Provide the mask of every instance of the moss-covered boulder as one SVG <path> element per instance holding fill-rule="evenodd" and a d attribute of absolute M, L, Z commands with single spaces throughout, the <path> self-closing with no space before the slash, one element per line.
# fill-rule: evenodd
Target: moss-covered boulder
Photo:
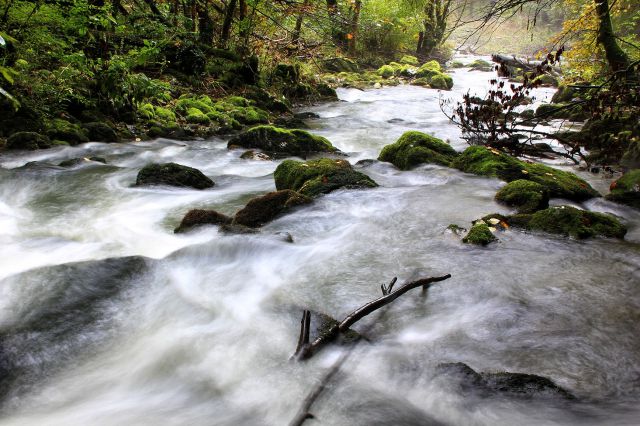
<path fill-rule="evenodd" d="M 390 162 L 400 169 L 407 170 L 424 163 L 449 166 L 458 153 L 449 145 L 443 141 L 430 135 L 416 131 L 410 131 L 405 133 L 393 144 L 385 146 L 378 157 L 379 161 Z"/>
<path fill-rule="evenodd" d="M 393 67 L 389 65 L 383 65 L 377 70 L 377 74 L 382 77 L 386 79 L 393 77 L 395 73 L 395 71 Z"/>
<path fill-rule="evenodd" d="M 183 218 L 179 226 L 173 231 L 176 233 L 183 233 L 197 227 L 208 225 L 228 225 L 232 223 L 233 219 L 227 216 L 213 210 L 193 209 L 188 212 Z"/>
<path fill-rule="evenodd" d="M 623 238 L 627 231 L 626 227 L 623 225 L 613 216 L 601 213 L 587 211 L 568 206 L 560 206 L 558 207 L 553 207 L 530 214 L 515 215 L 508 218 L 509 225 L 523 228 L 533 231 L 538 231 L 581 239 L 589 238 L 599 236 L 613 238 Z"/>
<path fill-rule="evenodd" d="M 543 185 L 552 198 L 563 198 L 575 201 L 583 201 L 600 195 L 587 182 L 572 173 L 560 170 L 544 165 L 527 163 L 496 150 L 480 146 L 470 146 L 452 162 L 452 166 L 465 172 L 480 175 L 497 177 L 507 182 L 523 179 L 532 181 Z"/>
<path fill-rule="evenodd" d="M 228 143 L 228 148 L 237 147 L 259 149 L 269 153 L 302 156 L 320 152 L 336 152 L 338 151 L 327 139 L 320 136 L 313 135 L 305 131 L 294 129 L 294 130 L 278 128 L 273 126 L 257 126 L 246 131 L 231 139 Z"/>
<path fill-rule="evenodd" d="M 452 77 L 446 74 L 441 73 L 435 75 L 431 77 L 430 86 L 431 88 L 441 90 L 451 90 L 454 84 Z"/>
<path fill-rule="evenodd" d="M 495 237 L 486 223 L 480 221 L 473 225 L 467 234 L 463 239 L 463 243 L 470 244 L 485 246 L 494 241 L 496 241 Z"/>
<path fill-rule="evenodd" d="M 627 147 L 620 161 L 620 165 L 628 169 L 640 169 L 640 138 L 636 137 L 627 143 Z"/>
<path fill-rule="evenodd" d="M 549 196 L 546 188 L 538 183 L 532 181 L 519 179 L 511 182 L 505 186 L 496 194 L 495 199 L 499 202 L 511 207 L 515 207 L 519 213 L 531 213 L 548 207 Z"/>
<path fill-rule="evenodd" d="M 278 190 L 291 189 L 309 197 L 313 197 L 342 188 L 356 189 L 377 187 L 376 183 L 366 175 L 354 170 L 348 161 L 324 158 L 305 162 L 286 160 L 277 167 L 274 173 L 275 184 Z"/>
<path fill-rule="evenodd" d="M 493 396 L 522 398 L 543 397 L 565 400 L 574 400 L 575 396 L 546 377 L 523 373 L 501 372 L 493 373 L 477 372 L 462 362 L 439 364 L 435 371 L 438 377 L 446 377 L 454 382 L 462 392 L 472 392 L 477 396 L 489 397 Z"/>
<path fill-rule="evenodd" d="M 640 168 L 626 173 L 611 185 L 611 193 L 606 196 L 608 200 L 640 209 Z"/>
<path fill-rule="evenodd" d="M 452 61 L 448 66 L 448 68 L 454 69 L 461 68 L 465 67 L 465 64 L 463 62 L 459 61 L 455 60 L 457 61 Z"/>
<path fill-rule="evenodd" d="M 572 121 L 583 121 L 588 118 L 588 114 L 584 111 L 580 105 L 574 105 L 567 103 L 557 103 L 553 104 L 541 104 L 536 110 L 536 117 L 547 119 L 564 119 Z"/>
<path fill-rule="evenodd" d="M 82 127 L 87 134 L 89 140 L 97 142 L 119 142 L 119 137 L 116 131 L 112 127 L 105 123 L 101 122 L 88 122 L 90 123 L 84 123 Z"/>
<path fill-rule="evenodd" d="M 552 97 L 551 102 L 555 104 L 562 103 L 566 103 L 572 101 L 576 96 L 576 90 L 568 85 L 561 84 L 556 91 Z"/>
<path fill-rule="evenodd" d="M 311 203 L 312 199 L 306 196 L 291 190 L 283 190 L 269 193 L 263 196 L 252 199 L 243 209 L 237 212 L 234 219 L 234 223 L 250 227 L 259 227 L 298 206 Z"/>
<path fill-rule="evenodd" d="M 58 140 L 67 142 L 70 145 L 77 145 L 81 143 L 89 142 L 89 139 L 85 131 L 78 125 L 62 119 L 54 119 L 49 123 L 49 127 L 46 132 L 47 136 L 52 140 Z"/>
<path fill-rule="evenodd" d="M 163 164 L 152 163 L 140 170 L 137 176 L 136 186 L 165 185 L 180 187 L 189 187 L 197 189 L 206 189 L 214 186 L 214 182 L 197 169 L 175 163 L 161 163 Z"/>
<path fill-rule="evenodd" d="M 5 148 L 9 150 L 33 150 L 50 148 L 53 145 L 48 137 L 35 132 L 18 132 L 13 134 L 6 140 Z"/>
<path fill-rule="evenodd" d="M 478 59 L 474 61 L 467 65 L 471 70 L 487 72 L 493 71 L 493 67 L 494 67 L 493 63 L 487 61 L 482 59 Z"/>
<path fill-rule="evenodd" d="M 359 69 L 358 65 L 352 60 L 348 58 L 340 57 L 330 58 L 322 60 L 320 64 L 323 69 L 328 72 L 338 73 L 343 72 L 349 72 L 358 73 Z"/>
<path fill-rule="evenodd" d="M 419 65 L 419 61 L 417 57 L 410 55 L 405 55 L 398 61 L 402 64 L 405 64 L 414 66 L 418 66 Z"/>

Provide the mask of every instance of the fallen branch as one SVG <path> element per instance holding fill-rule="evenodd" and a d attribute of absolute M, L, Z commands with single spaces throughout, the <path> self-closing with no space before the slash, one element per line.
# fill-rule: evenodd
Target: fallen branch
<path fill-rule="evenodd" d="M 332 327 L 329 331 L 309 345 L 310 311 L 304 310 L 301 322 L 301 330 L 295 355 L 300 359 L 305 359 L 310 357 L 323 345 L 335 339 L 341 332 L 346 331 L 356 322 L 371 313 L 385 306 L 406 292 L 417 287 L 422 287 L 424 293 L 434 283 L 448 279 L 452 276 L 448 274 L 444 276 L 421 279 L 405 284 L 392 293 L 392 289 L 398 278 L 394 278 L 388 286 L 381 285 L 383 296 L 363 306 L 350 314 L 338 325 Z M 323 392 L 330 381 L 337 373 L 353 352 L 352 348 L 344 352 L 332 366 L 315 388 L 308 394 L 296 416 L 291 422 L 289 426 L 302 426 L 306 420 L 314 418 L 310 411 L 312 405 Z"/>

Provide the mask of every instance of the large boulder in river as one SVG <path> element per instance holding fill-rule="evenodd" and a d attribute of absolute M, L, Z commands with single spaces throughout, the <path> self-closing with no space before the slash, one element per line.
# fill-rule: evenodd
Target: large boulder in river
<path fill-rule="evenodd" d="M 200 226 L 209 225 L 230 225 L 233 220 L 232 218 L 212 210 L 194 209 L 188 212 L 183 218 L 179 226 L 174 231 L 174 233 L 183 233 Z"/>
<path fill-rule="evenodd" d="M 635 208 L 640 209 L 640 169 L 636 169 L 628 172 L 625 174 L 611 185 L 611 193 L 606 196 L 608 200 L 627 205 Z"/>
<path fill-rule="evenodd" d="M 578 239 L 584 239 L 598 236 L 623 239 L 627 231 L 626 227 L 611 215 L 582 210 L 569 206 L 560 206 L 548 208 L 531 214 L 518 214 L 505 218 L 509 226 L 518 227 L 533 231 L 538 231 L 565 236 L 569 236 Z"/>
<path fill-rule="evenodd" d="M 392 163 L 400 169 L 407 170 L 424 163 L 431 164 L 431 163 L 448 166 L 450 165 L 452 160 L 456 157 L 457 153 L 452 147 L 443 141 L 427 134 L 416 131 L 408 131 L 401 136 L 395 143 L 385 146 L 379 155 L 378 160 Z"/>
<path fill-rule="evenodd" d="M 478 223 L 474 224 L 462 241 L 466 244 L 472 244 L 481 246 L 485 246 L 496 240 L 488 225 L 482 221 Z"/>
<path fill-rule="evenodd" d="M 269 153 L 300 156 L 305 156 L 312 153 L 325 152 L 329 153 L 339 151 L 327 139 L 320 136 L 313 135 L 308 132 L 301 130 L 295 130 L 284 129 L 272 126 L 258 126 L 248 130 L 233 138 L 228 143 L 228 148 L 239 147 L 254 149 L 260 149 Z"/>
<path fill-rule="evenodd" d="M 288 189 L 269 193 L 263 196 L 252 199 L 243 209 L 237 212 L 234 219 L 234 223 L 250 227 L 259 227 L 269 222 L 297 206 L 311 203 L 313 199 Z"/>
<path fill-rule="evenodd" d="M 543 185 L 529 180 L 519 179 L 509 183 L 499 190 L 495 197 L 495 200 L 508 206 L 516 208 L 519 213 L 531 213 L 548 207 L 549 197 L 547 190 Z"/>
<path fill-rule="evenodd" d="M 214 182 L 197 169 L 175 163 L 152 163 L 141 169 L 137 176 L 136 186 L 165 185 L 180 187 L 189 187 L 197 189 L 206 189 L 214 186 Z"/>
<path fill-rule="evenodd" d="M 98 122 L 90 122 L 82 125 L 82 127 L 91 141 L 102 142 L 119 142 L 119 137 L 115 130 L 106 123 Z"/>
<path fill-rule="evenodd" d="M 524 162 L 494 149 L 481 146 L 470 146 L 460 155 L 453 160 L 452 166 L 465 172 L 479 175 L 496 177 L 508 182 L 516 180 L 530 180 L 543 186 L 548 192 L 550 197 L 566 199 L 576 201 L 582 201 L 599 196 L 598 192 L 593 189 L 587 182 L 572 173 L 560 170 L 541 164 Z"/>
<path fill-rule="evenodd" d="M 477 372 L 466 364 L 460 362 L 456 363 L 446 363 L 438 365 L 436 369 L 436 375 L 454 381 L 462 392 L 473 392 L 483 397 L 500 396 L 507 396 L 513 398 L 523 398 L 542 397 L 565 400 L 574 400 L 575 396 L 546 377 L 530 374 L 506 372 L 489 373 L 485 372 Z"/>
<path fill-rule="evenodd" d="M 5 147 L 6 149 L 15 150 L 32 150 L 43 149 L 51 147 L 52 145 L 49 138 L 38 133 L 34 132 L 18 132 L 11 135 L 7 140 Z"/>
<path fill-rule="evenodd" d="M 348 161 L 324 158 L 305 162 L 286 160 L 279 165 L 273 174 L 277 190 L 289 189 L 297 191 L 306 196 L 313 197 L 342 188 L 370 188 L 377 187 L 376 183 L 366 175 L 354 170 Z"/>

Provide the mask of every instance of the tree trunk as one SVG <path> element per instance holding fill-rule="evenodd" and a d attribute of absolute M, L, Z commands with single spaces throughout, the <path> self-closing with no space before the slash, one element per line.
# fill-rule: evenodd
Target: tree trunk
<path fill-rule="evenodd" d="M 309 0 L 304 0 L 304 2 L 297 18 L 294 31 L 292 35 L 292 44 L 298 44 L 300 39 L 301 32 L 301 28 L 303 23 L 305 13 L 309 3 Z"/>
<path fill-rule="evenodd" d="M 594 0 L 599 23 L 598 30 L 598 41 L 603 47 L 605 51 L 605 55 L 608 63 L 613 72 L 626 71 L 630 65 L 629 59 L 626 53 L 621 49 L 616 40 L 610 16 L 608 0 Z"/>
<path fill-rule="evenodd" d="M 351 20 L 350 25 L 350 32 L 348 36 L 348 50 L 351 55 L 355 55 L 356 49 L 358 30 L 360 13 L 362 4 L 362 0 L 356 0 L 353 4 L 353 8 Z"/>
<path fill-rule="evenodd" d="M 206 45 L 210 45 L 213 43 L 214 33 L 214 24 L 209 13 L 208 8 L 206 3 L 197 2 L 198 26 L 198 32 L 199 30 L 198 38 L 200 42 Z"/>
<path fill-rule="evenodd" d="M 231 28 L 233 20 L 233 16 L 236 8 L 237 0 L 230 0 L 225 12 L 222 30 L 220 42 L 220 48 L 226 48 L 228 41 L 230 37 Z"/>

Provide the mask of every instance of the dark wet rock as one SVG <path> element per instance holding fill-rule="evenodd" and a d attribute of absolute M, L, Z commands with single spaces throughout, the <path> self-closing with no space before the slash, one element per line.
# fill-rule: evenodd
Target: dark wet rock
<path fill-rule="evenodd" d="M 463 239 L 463 243 L 468 244 L 472 244 L 476 245 L 485 246 L 496 240 L 496 238 L 491 231 L 488 225 L 484 222 L 480 222 L 473 225 L 467 234 Z"/>
<path fill-rule="evenodd" d="M 70 145 L 76 145 L 90 141 L 85 131 L 78 125 L 62 119 L 56 119 L 52 121 L 50 126 L 46 133 L 51 140 L 58 140 L 66 142 Z"/>
<path fill-rule="evenodd" d="M 352 60 L 347 58 L 339 57 L 331 58 L 325 59 L 321 61 L 320 65 L 325 71 L 330 72 L 336 73 L 345 72 L 351 72 L 355 73 L 359 71 L 359 66 Z"/>
<path fill-rule="evenodd" d="M 507 222 L 510 226 L 522 228 L 533 231 L 538 231 L 581 239 L 596 237 L 623 238 L 627 231 L 626 227 L 617 220 L 614 216 L 606 214 L 582 210 L 568 206 L 558 206 L 539 211 L 532 214 L 520 214 L 511 216 L 507 218 Z"/>
<path fill-rule="evenodd" d="M 608 200 L 640 209 L 640 169 L 632 170 L 626 173 L 611 185 L 611 193 L 606 196 Z"/>
<path fill-rule="evenodd" d="M 422 164 L 436 164 L 449 166 L 454 158 L 457 156 L 457 152 L 449 145 L 443 141 L 430 135 L 415 131 L 410 131 L 405 133 L 393 144 L 385 146 L 382 150 L 378 159 L 380 161 L 390 162 L 402 170 L 407 170 Z"/>
<path fill-rule="evenodd" d="M 53 145 L 48 137 L 35 132 L 18 132 L 12 134 L 7 140 L 4 148 L 11 150 L 33 150 L 50 148 Z"/>
<path fill-rule="evenodd" d="M 243 209 L 236 213 L 234 223 L 250 227 L 259 227 L 288 212 L 298 206 L 311 203 L 313 199 L 288 189 L 269 193 L 263 196 L 252 199 Z"/>
<path fill-rule="evenodd" d="M 302 112 L 294 114 L 294 118 L 305 120 L 310 119 L 319 119 L 320 117 L 321 116 L 316 113 L 310 112 Z"/>
<path fill-rule="evenodd" d="M 235 223 L 229 224 L 224 224 L 219 227 L 220 231 L 226 234 L 237 235 L 254 234 L 258 234 L 260 231 L 254 228 L 239 224 Z"/>
<path fill-rule="evenodd" d="M 282 116 L 274 120 L 273 124 L 281 128 L 290 129 L 306 129 L 309 127 L 304 120 L 299 118 Z"/>
<path fill-rule="evenodd" d="M 102 157 L 97 157 L 93 156 L 91 157 L 86 157 L 76 158 L 65 160 L 58 164 L 58 166 L 63 167 L 73 167 L 84 164 L 94 163 L 98 163 L 107 164 L 107 160 Z"/>
<path fill-rule="evenodd" d="M 187 232 L 197 227 L 208 225 L 220 225 L 231 224 L 233 220 L 232 218 L 222 214 L 213 210 L 193 209 L 188 212 L 183 218 L 179 226 L 174 231 L 174 233 L 182 233 Z"/>
<path fill-rule="evenodd" d="M 504 396 L 518 398 L 526 398 L 543 397 L 562 400 L 571 400 L 576 399 L 572 394 L 549 379 L 538 375 L 520 373 L 502 372 L 495 373 L 477 372 L 464 363 L 447 363 L 438 365 L 436 369 L 436 375 L 453 380 L 460 390 L 464 393 L 473 392 L 483 397 Z"/>
<path fill-rule="evenodd" d="M 158 164 L 154 163 L 146 166 L 137 174 L 136 186 L 162 185 L 181 187 L 189 187 L 197 189 L 206 189 L 214 186 L 214 182 L 197 169 L 175 163 L 166 163 Z"/>
<path fill-rule="evenodd" d="M 404 123 L 405 121 L 404 119 L 398 118 L 392 118 L 394 119 L 387 120 L 387 123 L 393 124 L 397 124 Z"/>
<path fill-rule="evenodd" d="M 0 369 L 4 374 L 0 373 L 0 400 L 9 397 L 15 398 L 39 388 L 41 380 L 72 364 L 76 357 L 108 339 L 116 326 L 112 322 L 116 300 L 125 291 L 137 285 L 139 280 L 146 272 L 151 260 L 141 257 L 124 257 L 39 268 L 15 275 L 0 281 L 0 286 L 4 289 L 11 288 L 26 292 L 30 292 L 31 296 L 20 300 L 20 308 L 14 311 L 9 321 L 4 321 L 0 326 Z M 42 283 L 46 283 L 47 291 L 42 292 Z"/>
<path fill-rule="evenodd" d="M 278 166 L 274 173 L 275 184 L 278 190 L 291 189 L 309 197 L 313 197 L 342 188 L 351 189 L 357 189 L 378 187 L 376 183 L 366 175 L 354 170 L 348 161 L 324 158 L 305 162 L 286 160 Z"/>
<path fill-rule="evenodd" d="M 620 161 L 620 165 L 628 169 L 640 169 L 640 138 L 636 138 L 628 143 L 628 145 Z"/>
<path fill-rule="evenodd" d="M 269 126 L 257 126 L 231 139 L 228 144 L 229 148 L 237 147 L 261 149 L 265 152 L 301 156 L 305 156 L 312 153 L 325 152 L 337 152 L 337 150 L 327 139 L 320 136 L 313 135 L 303 130 L 290 130 Z"/>
<path fill-rule="evenodd" d="M 368 167 L 378 162 L 378 160 L 372 159 L 364 159 L 358 161 L 355 166 L 361 168 Z"/>
<path fill-rule="evenodd" d="M 273 159 L 268 155 L 262 152 L 251 150 L 249 150 L 245 152 L 239 157 L 242 159 L 249 160 L 270 161 Z"/>
<path fill-rule="evenodd" d="M 544 186 L 532 181 L 524 180 L 516 180 L 509 183 L 502 188 L 498 192 L 495 197 L 496 201 L 517 209 L 519 213 L 530 213 L 547 208 L 549 199 L 548 193 Z"/>
<path fill-rule="evenodd" d="M 89 140 L 99 142 L 118 142 L 119 138 L 117 132 L 111 127 L 107 124 L 102 122 L 90 122 L 82 125 L 82 127 L 86 132 Z"/>
<path fill-rule="evenodd" d="M 569 103 L 561 104 L 560 102 L 555 104 L 543 104 L 538 107 L 535 114 L 537 117 L 547 119 L 564 119 L 574 121 L 583 121 L 588 118 L 588 114 L 584 111 L 580 105 L 573 105 Z"/>
<path fill-rule="evenodd" d="M 533 181 L 545 187 L 551 198 L 563 198 L 575 201 L 583 201 L 600 195 L 588 183 L 574 174 L 540 164 L 524 162 L 501 152 L 481 146 L 472 146 L 467 149 L 452 162 L 452 166 L 465 172 L 479 175 L 496 177 L 508 182 L 521 179 Z"/>

